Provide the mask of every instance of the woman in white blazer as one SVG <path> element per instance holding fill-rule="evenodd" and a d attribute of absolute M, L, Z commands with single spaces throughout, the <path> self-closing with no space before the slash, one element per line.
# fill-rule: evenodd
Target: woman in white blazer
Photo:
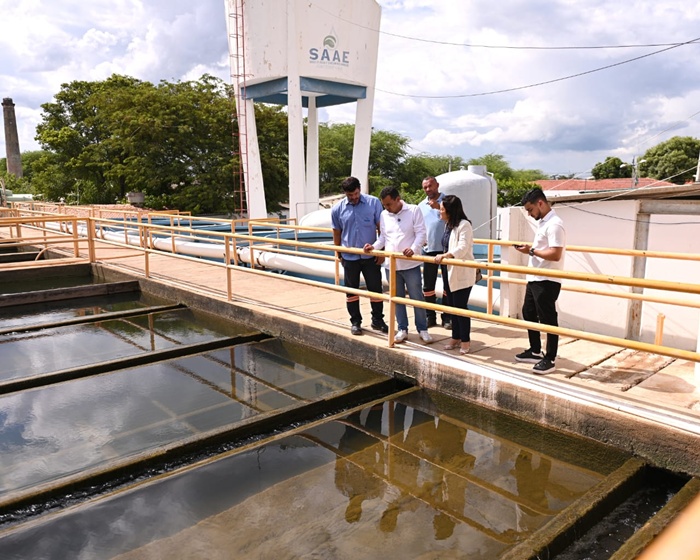
<path fill-rule="evenodd" d="M 463 209 L 461 200 L 453 195 L 446 195 L 441 202 L 440 211 L 441 219 L 446 222 L 446 228 L 443 240 L 443 253 L 435 256 L 435 262 L 441 265 L 443 285 L 444 304 L 461 309 L 468 309 L 468 302 L 471 290 L 476 281 L 476 268 L 440 264 L 445 259 L 452 259 L 473 260 L 473 232 L 471 224 Z M 450 342 L 443 347 L 447 350 L 460 349 L 460 354 L 468 354 L 470 347 L 470 332 L 471 322 L 470 318 L 452 314 L 452 336 Z"/>

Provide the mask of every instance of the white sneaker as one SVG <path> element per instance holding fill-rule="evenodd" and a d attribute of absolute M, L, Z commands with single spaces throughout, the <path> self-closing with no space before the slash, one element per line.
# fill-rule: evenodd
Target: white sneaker
<path fill-rule="evenodd" d="M 395 336 L 394 341 L 396 343 L 401 343 L 407 340 L 408 335 L 408 331 L 406 330 L 400 330 L 402 329 L 398 330 Z M 423 331 L 426 332 L 428 331 Z"/>
<path fill-rule="evenodd" d="M 419 335 L 423 342 L 427 344 L 431 344 L 434 341 L 432 337 L 427 330 L 423 330 L 425 331 L 419 331 Z"/>

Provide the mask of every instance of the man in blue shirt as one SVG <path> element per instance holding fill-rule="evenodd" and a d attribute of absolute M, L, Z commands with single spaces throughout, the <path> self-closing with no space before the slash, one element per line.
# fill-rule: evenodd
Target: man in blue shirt
<path fill-rule="evenodd" d="M 445 230 L 445 223 L 440 217 L 440 205 L 445 195 L 439 192 L 439 184 L 435 177 L 429 176 L 422 181 L 422 187 L 427 197 L 418 204 L 423 215 L 427 234 L 427 243 L 423 250 L 423 255 L 434 256 L 443 253 L 442 241 Z M 436 286 L 439 264 L 424 262 L 423 267 L 423 293 L 426 302 L 437 303 Z M 432 310 L 426 310 L 428 327 L 436 326 L 437 320 L 436 312 Z M 442 314 L 441 320 L 444 328 L 451 329 L 449 315 Z"/>
<path fill-rule="evenodd" d="M 368 243 L 374 243 L 377 236 L 383 206 L 377 197 L 361 193 L 360 181 L 354 177 L 349 177 L 340 184 L 347 197 L 332 208 L 331 217 L 334 245 L 361 249 Z M 364 278 L 367 289 L 373 292 L 382 293 L 381 264 L 384 258 L 365 254 L 338 252 L 337 257 L 341 259 L 344 269 L 344 286 L 352 288 L 360 288 L 360 273 Z M 351 323 L 351 334 L 362 335 L 362 317 L 360 309 L 360 295 L 346 294 L 346 303 Z M 379 298 L 370 298 L 372 320 L 371 328 L 388 334 L 388 325 L 384 322 L 383 300 Z"/>

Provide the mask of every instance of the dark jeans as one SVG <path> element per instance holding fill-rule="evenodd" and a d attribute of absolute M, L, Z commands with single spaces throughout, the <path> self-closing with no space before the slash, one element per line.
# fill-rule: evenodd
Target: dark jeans
<path fill-rule="evenodd" d="M 554 326 L 558 326 L 558 318 L 556 304 L 561 288 L 561 284 L 553 281 L 528 281 L 522 310 L 523 320 L 530 321 Z M 554 361 L 557 355 L 558 347 L 558 335 L 547 333 L 546 352 L 544 357 Z M 541 341 L 540 332 L 535 330 L 528 330 L 530 349 L 534 352 L 541 352 Z"/>
<path fill-rule="evenodd" d="M 344 273 L 344 285 L 347 287 L 356 288 L 360 288 L 360 273 L 364 277 L 365 283 L 368 290 L 373 292 L 382 293 L 383 289 L 382 284 L 381 267 L 375 261 L 375 257 L 370 258 L 363 258 L 356 260 L 349 260 L 343 259 Z M 346 294 L 346 304 L 350 316 L 351 324 L 360 326 L 362 322 L 362 316 L 360 310 L 360 296 L 352 294 Z M 384 319 L 383 308 L 383 301 L 380 299 L 370 298 L 372 321 L 373 324 L 382 324 Z"/>
<path fill-rule="evenodd" d="M 437 295 L 435 289 L 439 266 L 438 264 L 425 262 L 423 265 L 423 291 L 425 302 L 437 303 Z M 426 312 L 428 319 L 436 320 L 437 315 L 435 311 L 426 309 Z M 442 313 L 441 319 L 444 324 L 449 318 L 449 314 Z M 427 252 L 423 255 L 431 256 L 435 256 L 442 253 L 438 252 Z M 446 275 L 443 275 L 443 286 L 444 286 Z M 446 305 L 445 300 L 441 304 Z M 443 289 L 443 300 L 444 298 L 444 287 Z"/>
<path fill-rule="evenodd" d="M 472 286 L 452 292 L 449 286 L 447 269 L 447 265 L 441 265 L 443 281 L 443 304 L 453 307 L 468 310 L 468 302 Z M 470 333 L 471 321 L 470 317 L 466 317 L 450 314 L 443 314 L 443 321 L 446 319 L 451 321 L 452 327 L 452 339 L 466 342 L 470 342 Z"/>

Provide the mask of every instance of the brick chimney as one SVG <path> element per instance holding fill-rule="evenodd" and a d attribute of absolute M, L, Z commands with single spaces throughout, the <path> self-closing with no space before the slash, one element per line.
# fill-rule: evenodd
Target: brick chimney
<path fill-rule="evenodd" d="M 3 110 L 6 149 L 7 165 L 8 174 L 12 174 L 19 178 L 23 176 L 22 168 L 17 126 L 14 109 L 15 105 L 11 98 L 3 98 L 2 104 Z"/>

